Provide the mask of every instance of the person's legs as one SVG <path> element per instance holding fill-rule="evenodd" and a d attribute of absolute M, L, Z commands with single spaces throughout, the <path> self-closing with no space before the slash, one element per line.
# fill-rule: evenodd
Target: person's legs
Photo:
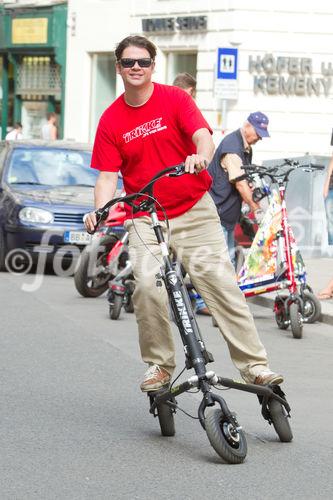
<path fill-rule="evenodd" d="M 228 346 L 232 360 L 246 382 L 254 382 L 256 379 L 262 383 L 272 382 L 279 383 L 284 379 L 269 371 L 266 351 L 260 340 L 251 314 L 245 300 L 244 296 L 237 285 L 235 271 L 230 260 L 215 206 L 210 196 L 206 194 L 190 211 L 170 221 L 171 231 L 171 242 L 175 247 L 178 255 L 189 274 L 193 283 L 204 299 L 208 307 L 216 320 Z"/>
<path fill-rule="evenodd" d="M 328 242 L 329 245 L 333 245 L 333 189 L 329 189 L 328 195 L 325 200 L 325 207 L 327 224 Z"/>
<path fill-rule="evenodd" d="M 160 250 L 154 232 L 151 227 L 151 220 L 147 216 L 135 220 L 135 229 L 132 221 L 126 221 L 126 228 L 129 232 L 129 252 L 136 284 L 133 300 L 139 334 L 139 342 L 142 359 L 151 366 L 156 365 L 162 369 L 162 376 L 164 368 L 171 376 L 175 366 L 175 360 L 174 345 L 169 318 L 168 297 L 164 286 L 156 287 L 156 274 L 160 271 L 161 259 Z M 149 390 L 154 388 L 144 389 L 141 385 L 142 390 Z M 166 377 L 162 377 L 164 384 Z M 161 376 L 160 372 L 156 375 Z"/>
<path fill-rule="evenodd" d="M 200 315 L 210 315 L 210 313 L 202 297 L 197 292 L 197 296 L 195 300 L 195 312 Z"/>

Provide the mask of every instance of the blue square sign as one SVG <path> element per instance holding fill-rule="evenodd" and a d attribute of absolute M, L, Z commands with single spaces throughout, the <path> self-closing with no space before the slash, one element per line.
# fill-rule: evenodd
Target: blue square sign
<path fill-rule="evenodd" d="M 217 53 L 217 79 L 223 79 L 236 80 L 237 78 L 238 48 L 218 48 Z"/>

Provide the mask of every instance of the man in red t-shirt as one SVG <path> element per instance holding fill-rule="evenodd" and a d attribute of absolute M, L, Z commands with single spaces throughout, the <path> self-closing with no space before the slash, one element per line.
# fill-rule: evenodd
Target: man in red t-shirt
<path fill-rule="evenodd" d="M 283 377 L 269 370 L 266 352 L 260 340 L 244 297 L 237 285 L 235 273 L 231 264 L 215 205 L 208 192 L 211 184 L 211 179 L 206 169 L 214 154 L 214 147 L 209 126 L 191 97 L 181 89 L 152 82 L 152 74 L 155 66 L 156 48 L 147 38 L 139 36 L 129 36 L 120 42 L 116 49 L 116 68 L 123 80 L 125 91 L 102 115 L 96 134 L 91 166 L 100 170 L 95 189 L 95 206 L 99 209 L 114 196 L 117 184 L 118 172 L 122 172 L 126 194 L 137 192 L 158 172 L 164 168 L 185 161 L 185 169 L 190 175 L 173 178 L 163 178 L 155 184 L 154 195 L 167 213 L 171 231 L 168 243 L 176 251 L 196 288 L 200 292 L 218 324 L 227 342 L 232 359 L 245 381 L 260 383 L 282 383 Z M 139 333 L 139 340 L 142 358 L 149 366 L 141 386 L 142 391 L 156 390 L 169 382 L 175 366 L 174 344 L 170 327 L 167 295 L 164 288 L 156 288 L 156 274 L 161 266 L 157 257 L 159 247 L 152 230 L 150 218 L 144 214 L 136 214 L 133 221 L 129 211 L 126 226 L 129 232 L 130 257 L 136 282 L 136 287 L 133 298 Z M 85 217 L 86 228 L 92 232 L 97 221 L 93 211 Z"/>

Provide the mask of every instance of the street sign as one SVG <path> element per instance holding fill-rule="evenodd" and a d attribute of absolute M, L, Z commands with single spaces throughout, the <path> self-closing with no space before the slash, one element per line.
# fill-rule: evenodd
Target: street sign
<path fill-rule="evenodd" d="M 238 99 L 238 93 L 237 69 L 238 63 L 238 48 L 218 48 L 217 51 L 216 79 L 215 80 L 214 91 L 215 97 L 223 99 Z"/>

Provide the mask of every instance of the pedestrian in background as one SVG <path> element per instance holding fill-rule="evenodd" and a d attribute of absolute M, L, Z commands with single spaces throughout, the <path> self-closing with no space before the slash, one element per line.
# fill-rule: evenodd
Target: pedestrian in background
<path fill-rule="evenodd" d="M 42 126 L 41 135 L 43 140 L 49 141 L 56 140 L 57 138 L 57 117 L 56 113 L 52 112 L 50 112 L 46 114 L 47 122 Z"/>
<path fill-rule="evenodd" d="M 184 90 L 195 99 L 196 95 L 196 87 L 197 83 L 195 78 L 190 74 L 186 72 L 181 73 L 177 74 L 173 82 L 173 85 L 183 89 Z"/>
<path fill-rule="evenodd" d="M 249 206 L 255 217 L 255 222 L 260 223 L 263 217 L 263 211 L 258 203 L 254 202 L 252 198 L 252 191 L 246 180 L 236 180 L 244 174 L 244 170 L 241 167 L 252 163 L 252 146 L 265 137 L 270 137 L 267 129 L 269 121 L 266 115 L 258 111 L 250 114 L 243 126 L 239 129 L 229 134 L 222 140 L 215 153 L 212 161 L 208 168 L 209 173 L 212 176 L 213 182 L 210 193 L 217 207 L 232 263 L 236 266 L 234 230 L 235 226 L 240 219 L 242 203 L 243 201 Z"/>
<path fill-rule="evenodd" d="M 23 127 L 21 123 L 20 122 L 16 122 L 14 125 L 13 129 L 6 135 L 5 140 L 11 140 L 16 141 L 14 140 L 19 140 L 23 139 L 23 135 L 22 130 L 23 132 Z"/>

